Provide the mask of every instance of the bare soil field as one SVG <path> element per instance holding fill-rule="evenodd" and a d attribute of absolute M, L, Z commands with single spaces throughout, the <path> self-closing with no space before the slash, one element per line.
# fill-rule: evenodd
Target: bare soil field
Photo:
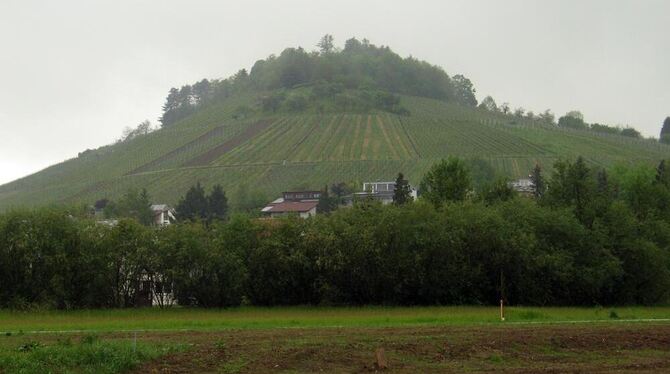
<path fill-rule="evenodd" d="M 180 147 L 173 150 L 125 174 L 128 175 L 138 174 L 152 170 L 159 166 L 164 162 L 173 158 L 177 158 L 182 154 L 187 154 L 193 150 L 206 143 L 211 138 L 220 137 L 224 135 L 225 130 L 224 126 L 219 126 Z"/>
<path fill-rule="evenodd" d="M 522 325 L 512 326 L 377 328 L 354 328 L 243 330 L 231 330 L 215 332 L 146 333 L 137 338 L 147 343 L 155 342 L 188 344 L 186 350 L 159 358 L 139 366 L 133 373 L 261 373 L 270 372 L 313 373 L 317 372 L 346 373 L 384 372 L 397 373 L 491 372 L 540 373 L 576 372 L 589 373 L 670 372 L 670 324 L 631 323 L 627 324 Z M 381 348 L 388 368 L 380 370 L 375 352 Z M 127 334 L 123 336 L 111 334 L 110 338 L 124 338 Z"/>
<path fill-rule="evenodd" d="M 194 158 L 184 163 L 184 166 L 202 166 L 207 165 L 239 145 L 249 140 L 269 127 L 273 122 L 270 120 L 263 120 L 250 125 L 244 130 L 221 144 Z"/>

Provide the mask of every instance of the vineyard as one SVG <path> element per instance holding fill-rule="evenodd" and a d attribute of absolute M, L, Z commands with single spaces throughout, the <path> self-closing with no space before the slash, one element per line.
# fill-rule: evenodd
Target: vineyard
<path fill-rule="evenodd" d="M 398 172 L 404 173 L 416 185 L 425 171 L 437 160 L 452 155 L 485 161 L 501 174 L 511 177 L 523 177 L 537 163 L 549 167 L 558 158 L 584 156 L 592 165 L 609 166 L 618 163 L 653 162 L 670 157 L 670 147 L 648 140 L 601 134 L 590 131 L 565 129 L 528 120 L 423 98 L 403 97 L 403 104 L 412 113 L 406 117 L 379 111 L 367 113 L 330 113 L 264 114 L 258 111 L 247 118 L 236 118 L 235 108 L 252 102 L 252 98 L 239 97 L 222 104 L 209 106 L 172 126 L 129 141 L 102 147 L 0 187 L 0 210 L 18 206 L 33 206 L 57 203 L 90 203 L 101 198 L 115 198 L 130 188 L 146 188 L 156 202 L 175 203 L 196 180 L 208 187 L 218 182 L 230 193 L 241 188 L 248 188 L 261 192 L 270 198 L 284 190 L 301 188 L 318 189 L 335 182 L 357 182 L 393 179 Z"/>

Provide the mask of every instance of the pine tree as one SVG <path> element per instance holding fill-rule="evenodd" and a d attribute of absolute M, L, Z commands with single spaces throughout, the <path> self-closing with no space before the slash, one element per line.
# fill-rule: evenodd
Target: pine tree
<path fill-rule="evenodd" d="M 667 169 L 666 162 L 665 160 L 661 160 L 657 168 L 656 169 L 656 182 L 663 185 L 667 187 L 670 187 L 670 170 Z"/>
<path fill-rule="evenodd" d="M 183 220 L 188 220 L 203 219 L 207 218 L 208 206 L 208 202 L 203 188 L 198 181 L 196 185 L 191 187 L 183 198 L 179 202 L 176 209 L 178 217 Z"/>
<path fill-rule="evenodd" d="M 129 189 L 119 200 L 118 202 L 109 201 L 104 208 L 104 215 L 108 218 L 132 218 L 144 225 L 151 225 L 153 222 L 153 213 L 151 209 L 150 197 L 146 189 L 139 191 L 135 189 Z"/>
<path fill-rule="evenodd" d="M 335 208 L 334 205 L 333 200 L 329 196 L 328 190 L 328 186 L 326 185 L 320 195 L 317 207 L 317 211 L 320 213 L 325 214 L 330 213 Z"/>
<path fill-rule="evenodd" d="M 604 169 L 599 169 L 597 175 L 597 182 L 598 192 L 601 193 L 608 193 L 610 189 L 610 187 L 609 178 L 606 170 Z"/>
<path fill-rule="evenodd" d="M 136 206 L 137 213 L 137 217 L 138 221 L 144 225 L 152 225 L 154 216 L 151 208 L 151 204 L 149 195 L 147 189 L 143 188 L 140 193 Z"/>
<path fill-rule="evenodd" d="M 531 173 L 530 178 L 534 186 L 533 193 L 535 198 L 541 198 L 545 191 L 545 182 L 543 177 L 541 168 L 538 163 L 534 168 Z"/>
<path fill-rule="evenodd" d="M 395 185 L 393 199 L 393 203 L 396 205 L 403 205 L 413 200 L 413 197 L 411 195 L 411 188 L 408 181 L 404 177 L 403 173 L 399 173 L 395 182 Z"/>
<path fill-rule="evenodd" d="M 226 217 L 228 209 L 228 201 L 224 191 L 221 186 L 218 184 L 213 187 L 212 193 L 207 197 L 208 203 L 208 220 L 224 220 Z"/>
<path fill-rule="evenodd" d="M 589 190 L 588 181 L 591 171 L 587 166 L 582 156 L 579 156 L 569 171 L 570 183 L 569 184 L 572 188 L 573 195 L 576 207 L 576 214 L 579 219 L 583 221 L 585 208 L 589 201 Z"/>
<path fill-rule="evenodd" d="M 660 137 L 660 142 L 667 144 L 670 144 L 670 117 L 667 117 L 664 122 L 661 130 Z"/>
<path fill-rule="evenodd" d="M 317 47 L 319 47 L 321 54 L 328 54 L 334 51 L 334 39 L 332 35 L 328 34 L 327 34 L 322 37 L 317 45 Z"/>

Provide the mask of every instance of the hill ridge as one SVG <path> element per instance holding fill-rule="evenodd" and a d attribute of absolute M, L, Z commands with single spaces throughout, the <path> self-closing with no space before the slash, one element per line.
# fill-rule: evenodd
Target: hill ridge
<path fill-rule="evenodd" d="M 582 130 L 564 129 L 507 117 L 481 110 L 424 98 L 402 97 L 402 103 L 413 113 L 404 116 L 383 111 L 331 113 L 259 113 L 243 118 L 232 118 L 240 102 L 212 105 L 182 120 L 173 126 L 118 144 L 91 151 L 22 179 L 0 186 L 0 209 L 61 203 L 91 203 L 101 198 L 117 198 L 129 188 L 147 188 L 154 201 L 173 204 L 197 180 L 205 185 L 222 184 L 233 202 L 244 189 L 261 193 L 269 199 L 285 189 L 305 188 L 318 189 L 329 183 L 392 179 L 399 172 L 405 173 L 413 184 L 418 184 L 423 173 L 435 161 L 453 155 L 470 160 L 473 167 L 485 170 L 484 179 L 493 172 L 513 177 L 524 177 L 536 162 L 547 168 L 559 157 L 572 158 L 581 155 L 594 165 L 609 166 L 619 163 L 643 162 L 654 163 L 670 155 L 670 147 L 663 144 Z"/>

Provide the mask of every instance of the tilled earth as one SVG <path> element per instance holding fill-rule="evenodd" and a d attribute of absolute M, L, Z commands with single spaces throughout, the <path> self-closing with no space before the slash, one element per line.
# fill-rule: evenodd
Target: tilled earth
<path fill-rule="evenodd" d="M 505 372 L 524 373 L 547 372 L 613 373 L 624 372 L 670 372 L 670 324 L 626 324 L 525 325 L 505 326 L 449 327 L 357 328 L 242 330 L 215 332 L 143 333 L 138 339 L 149 341 L 188 343 L 190 347 L 184 351 L 146 363 L 135 370 L 136 373 L 262 373 L 271 372 L 310 373 L 325 372 L 350 373 L 383 371 L 395 373 L 436 372 Z M 382 347 L 388 368 L 382 371 L 378 368 L 375 352 Z"/>

